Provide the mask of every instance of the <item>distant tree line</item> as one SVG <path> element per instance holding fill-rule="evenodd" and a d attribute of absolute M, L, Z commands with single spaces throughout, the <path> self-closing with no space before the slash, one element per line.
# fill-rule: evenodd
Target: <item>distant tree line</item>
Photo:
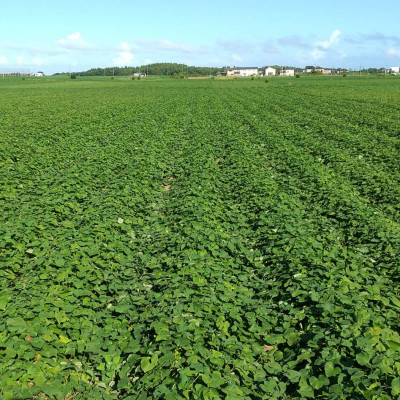
<path fill-rule="evenodd" d="M 182 76 L 206 76 L 210 75 L 215 76 L 219 74 L 224 68 L 210 67 L 203 67 L 189 66 L 184 64 L 172 63 L 154 63 L 135 67 L 126 66 L 121 67 L 93 68 L 87 71 L 76 72 L 77 75 L 82 76 L 129 76 L 135 73 L 141 73 L 151 75 Z"/>
<path fill-rule="evenodd" d="M 161 75 L 174 77 L 176 78 L 196 76 L 216 76 L 230 67 L 226 66 L 220 68 L 216 67 L 203 67 L 191 66 L 183 64 L 173 63 L 155 63 L 134 67 L 129 66 L 121 67 L 93 68 L 86 71 L 78 72 L 72 72 L 78 76 L 130 76 L 136 73 L 141 73 L 151 75 Z M 279 75 L 282 68 L 287 69 L 294 69 L 296 73 L 302 73 L 303 69 L 298 67 L 275 65 L 268 65 L 276 69 L 276 73 Z M 366 74 L 374 74 L 385 73 L 385 68 L 366 68 L 361 70 L 361 73 Z M 268 66 L 264 66 L 259 69 L 263 72 Z M 331 67 L 332 73 L 336 73 L 337 69 Z M 66 74 L 64 73 L 56 73 L 55 75 Z M 354 71 L 350 69 L 349 72 Z M 313 73 L 318 74 L 318 72 Z"/>

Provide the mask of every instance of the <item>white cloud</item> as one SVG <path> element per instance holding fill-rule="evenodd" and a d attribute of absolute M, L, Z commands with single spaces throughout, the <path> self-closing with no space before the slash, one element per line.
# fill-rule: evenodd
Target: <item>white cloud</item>
<path fill-rule="evenodd" d="M 324 49 L 328 49 L 333 46 L 333 45 L 338 43 L 339 39 L 340 34 L 341 36 L 341 31 L 337 29 L 331 34 L 331 35 L 328 40 L 324 41 L 317 42 L 316 46 L 320 47 Z"/>
<path fill-rule="evenodd" d="M 41 66 L 43 64 L 43 60 L 42 59 L 38 57 L 34 57 L 32 60 L 32 64 L 39 66 Z"/>
<path fill-rule="evenodd" d="M 130 47 L 128 43 L 127 42 L 123 42 L 120 47 L 124 51 L 118 52 L 118 57 L 117 57 L 113 59 L 113 63 L 118 66 L 126 66 L 131 65 L 134 59 L 134 54 L 130 51 Z"/>
<path fill-rule="evenodd" d="M 393 57 L 397 57 L 400 58 L 400 50 L 394 48 L 390 48 L 386 50 L 386 54 Z"/>
<path fill-rule="evenodd" d="M 85 40 L 84 41 L 80 32 L 76 32 L 71 34 L 70 34 L 65 38 L 63 38 L 57 41 L 58 45 L 64 49 L 67 50 L 75 50 L 79 51 L 96 50 L 96 47 L 88 43 Z"/>
<path fill-rule="evenodd" d="M 314 46 L 310 51 L 306 52 L 300 51 L 297 55 L 307 63 L 311 61 L 316 62 L 320 60 L 327 59 L 329 56 L 337 58 L 337 57 L 344 58 L 347 56 L 346 53 L 341 50 L 334 49 L 334 47 L 339 41 L 339 37 L 342 32 L 337 29 L 336 28 L 330 36 L 328 40 L 316 42 Z"/>
<path fill-rule="evenodd" d="M 25 61 L 23 56 L 17 56 L 16 58 L 17 64 L 22 65 L 20 64 L 24 64 L 24 60 Z"/>
<path fill-rule="evenodd" d="M 121 48 L 125 50 L 129 51 L 130 49 L 129 43 L 125 42 L 121 43 Z"/>
<path fill-rule="evenodd" d="M 235 61 L 241 62 L 243 61 L 242 56 L 241 58 L 238 54 L 234 53 L 232 55 L 232 59 Z"/>
<path fill-rule="evenodd" d="M 326 53 L 327 52 L 322 51 L 319 49 L 316 48 L 309 52 L 310 57 L 315 61 L 317 61 L 325 57 Z"/>
<path fill-rule="evenodd" d="M 0 65 L 5 64 L 9 63 L 8 62 L 8 58 L 5 56 L 0 56 Z"/>
<path fill-rule="evenodd" d="M 81 36 L 81 33 L 80 32 L 76 32 L 67 36 L 67 39 L 70 40 L 74 41 L 75 40 L 79 40 Z"/>
<path fill-rule="evenodd" d="M 118 66 L 126 66 L 130 65 L 133 61 L 134 57 L 133 53 L 129 52 L 119 52 L 117 57 L 113 59 L 113 63 Z"/>
<path fill-rule="evenodd" d="M 76 32 L 69 35 L 67 35 L 67 38 L 63 38 L 59 40 L 58 39 L 58 43 L 63 44 L 70 42 L 78 41 L 80 39 L 81 35 L 81 33 L 80 32 Z"/>

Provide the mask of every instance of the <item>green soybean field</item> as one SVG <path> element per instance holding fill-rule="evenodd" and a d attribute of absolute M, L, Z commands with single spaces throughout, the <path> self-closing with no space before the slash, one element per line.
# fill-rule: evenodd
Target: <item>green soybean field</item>
<path fill-rule="evenodd" d="M 46 77 L 0 79 L 0 399 L 86 399 L 167 400 L 356 399 L 381 400 L 400 399 L 400 80 L 396 77 L 304 77 L 299 78 L 172 80 Z"/>

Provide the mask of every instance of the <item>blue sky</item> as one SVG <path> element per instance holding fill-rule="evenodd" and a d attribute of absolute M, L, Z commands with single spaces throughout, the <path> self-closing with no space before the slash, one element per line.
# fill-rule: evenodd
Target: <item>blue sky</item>
<path fill-rule="evenodd" d="M 303 67 L 309 65 L 350 68 L 391 66 L 400 65 L 400 31 L 399 26 L 400 4 L 398 0 L 350 2 L 282 1 L 205 0 L 193 2 L 180 0 L 118 2 L 98 0 L 71 0 L 64 2 L 41 0 L 15 0 L 11 2 L 0 0 L 2 10 L 0 18 L 0 70 L 23 68 L 33 71 L 41 70 L 48 74 L 65 71 L 81 71 L 94 67 L 140 65 L 155 62 L 174 62 L 202 66 L 260 66 L 277 64 Z"/>

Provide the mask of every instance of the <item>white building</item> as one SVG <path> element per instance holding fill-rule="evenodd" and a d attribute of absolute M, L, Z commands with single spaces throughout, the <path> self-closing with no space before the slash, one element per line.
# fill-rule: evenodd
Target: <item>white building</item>
<path fill-rule="evenodd" d="M 295 76 L 295 70 L 293 69 L 282 69 L 280 73 L 280 76 Z"/>
<path fill-rule="evenodd" d="M 389 70 L 389 74 L 394 75 L 399 75 L 400 73 L 400 67 L 390 67 Z"/>
<path fill-rule="evenodd" d="M 257 76 L 258 74 L 258 68 L 256 67 L 237 67 L 235 68 L 230 68 L 226 70 L 226 76 L 235 76 L 248 77 L 253 75 Z"/>
<path fill-rule="evenodd" d="M 271 67 L 267 67 L 265 70 L 265 76 L 275 76 L 276 74 L 276 69 Z"/>

